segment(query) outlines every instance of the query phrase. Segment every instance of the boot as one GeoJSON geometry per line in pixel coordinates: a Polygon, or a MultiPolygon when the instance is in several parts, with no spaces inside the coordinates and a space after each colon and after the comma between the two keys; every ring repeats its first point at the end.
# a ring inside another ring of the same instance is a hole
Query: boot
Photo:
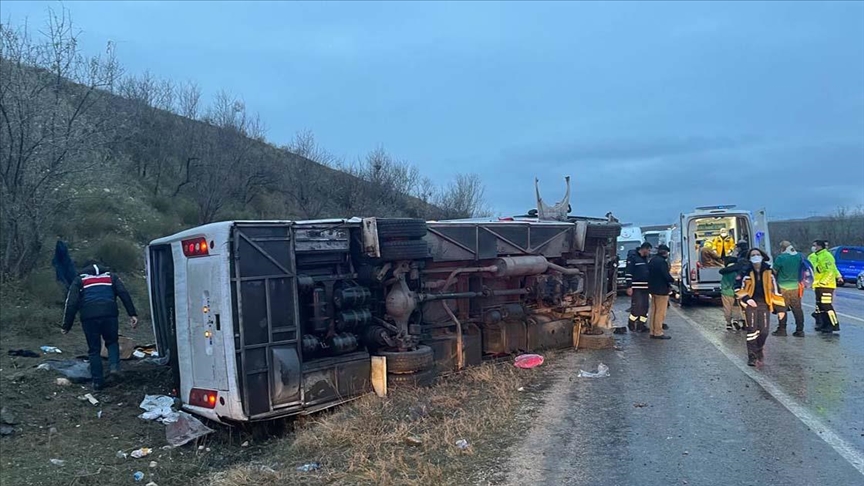
{"type": "Polygon", "coordinates": [[[740,331],[743,327],[743,326],[739,320],[733,320],[732,323],[733,326],[736,331],[740,331]]]}
{"type": "Polygon", "coordinates": [[[644,324],[640,323],[637,327],[636,331],[640,333],[644,333],[649,331],[648,326],[647,328],[644,324]]]}
{"type": "Polygon", "coordinates": [[[804,331],[794,331],[792,335],[796,337],[804,337],[805,335],[804,331]]]}
{"type": "Polygon", "coordinates": [[[814,331],[818,332],[822,331],[823,327],[822,313],[816,312],[814,311],[811,315],[815,320],[814,331]]]}
{"type": "Polygon", "coordinates": [[[775,331],[770,334],[773,336],[783,337],[787,336],[787,332],[785,328],[781,328],[779,326],[775,331]]]}
{"type": "Polygon", "coordinates": [[[627,325],[627,327],[631,332],[635,332],[636,330],[635,324],[634,321],[629,321],[627,325]]]}
{"type": "Polygon", "coordinates": [[[748,360],[747,365],[753,367],[757,366],[756,365],[757,360],[755,354],[751,354],[748,356],[748,360]]]}
{"type": "Polygon", "coordinates": [[[627,333],[627,328],[625,327],[618,327],[613,330],[613,334],[621,335],[627,333]]]}
{"type": "Polygon", "coordinates": [[[733,331],[733,325],[731,321],[726,323],[726,331],[730,331],[729,332],[733,331]]]}

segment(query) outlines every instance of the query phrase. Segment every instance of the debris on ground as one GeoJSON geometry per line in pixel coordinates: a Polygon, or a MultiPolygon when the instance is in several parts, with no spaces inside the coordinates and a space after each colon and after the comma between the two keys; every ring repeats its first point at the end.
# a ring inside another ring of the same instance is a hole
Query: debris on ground
{"type": "Polygon", "coordinates": [[[145,448],[140,448],[133,451],[131,454],[132,457],[138,459],[148,456],[152,451],[152,449],[144,447],[145,448]]]}
{"type": "Polygon", "coordinates": [[[100,410],[97,413],[97,418],[100,419],[102,418],[103,412],[104,411],[100,410]]]}
{"type": "Polygon", "coordinates": [[[10,349],[8,352],[9,356],[25,357],[32,358],[37,358],[41,357],[41,355],[33,351],[25,349],[10,349]]]}
{"type": "Polygon", "coordinates": [[[12,426],[4,424],[0,425],[0,436],[10,436],[14,434],[15,430],[12,426]]]}
{"type": "Polygon", "coordinates": [[[412,436],[409,436],[405,437],[404,442],[409,445],[416,446],[420,446],[424,442],[420,438],[412,436]]]}
{"type": "Polygon", "coordinates": [[[56,347],[52,346],[46,346],[48,345],[44,346],[41,346],[40,348],[44,354],[62,354],[62,350],[56,347]]]}
{"type": "Polygon", "coordinates": [[[67,360],[58,360],[52,359],[47,361],[43,364],[60,373],[74,383],[85,383],[91,381],[92,377],[89,368],[89,364],[86,362],[73,359],[67,360]]]}
{"type": "Polygon", "coordinates": [[[51,369],[50,365],[47,363],[41,363],[35,368],[38,370],[43,370],[47,371],[51,369]]]}
{"type": "Polygon", "coordinates": [[[241,445],[241,447],[248,447],[249,445],[249,441],[244,441],[241,445]]]}
{"type": "Polygon", "coordinates": [[[151,461],[149,465],[150,468],[156,468],[158,465],[159,464],[155,461],[151,461]]]}
{"type": "Polygon", "coordinates": [[[145,475],[144,474],[144,473],[140,471],[136,471],[133,475],[133,479],[137,482],[139,482],[143,480],[145,475]]]}
{"type": "Polygon", "coordinates": [[[643,408],[648,406],[648,404],[647,403],[637,402],[638,403],[634,403],[634,407],[639,408],[643,408]]]}
{"type": "Polygon", "coordinates": [[[587,372],[580,369],[580,370],[577,376],[580,377],[590,378],[594,378],[609,377],[609,368],[605,364],[601,363],[598,366],[598,372],[587,372]]]}
{"type": "Polygon", "coordinates": [[[536,354],[524,354],[516,357],[514,361],[514,366],[524,369],[528,369],[536,367],[543,364],[544,360],[543,356],[536,354]]]}
{"type": "Polygon", "coordinates": [[[0,409],[0,420],[3,424],[12,425],[16,425],[17,423],[16,418],[13,413],[9,411],[5,406],[0,409]]]}
{"type": "Polygon", "coordinates": [[[521,392],[525,390],[524,386],[519,386],[521,387],[517,388],[517,391],[521,392]]]}
{"type": "Polygon", "coordinates": [[[138,417],[145,420],[155,420],[164,424],[176,422],[178,419],[178,413],[173,411],[172,407],[174,403],[174,399],[168,396],[162,395],[145,395],[145,396],[139,407],[146,411],[138,417]]]}
{"type": "Polygon", "coordinates": [[[55,384],[59,386],[71,386],[71,384],[72,384],[70,380],[66,378],[59,377],[55,379],[55,384]]]}
{"type": "Polygon", "coordinates": [[[461,450],[466,450],[469,448],[469,444],[467,440],[463,439],[461,439],[457,441],[455,445],[461,450]]]}
{"type": "Polygon", "coordinates": [[[203,436],[215,432],[200,421],[188,413],[182,411],[177,413],[178,417],[175,422],[166,422],[166,440],[172,447],[178,447],[203,436]]]}
{"type": "Polygon", "coordinates": [[[128,454],[124,452],[121,450],[122,451],[116,451],[118,452],[114,455],[119,459],[126,459],[128,458],[128,454]]]}
{"type": "Polygon", "coordinates": [[[299,472],[311,472],[319,470],[321,468],[321,464],[317,462],[310,462],[297,467],[296,470],[299,472]]]}
{"type": "Polygon", "coordinates": [[[52,459],[50,459],[50,463],[56,466],[62,466],[66,463],[64,462],[66,461],[54,458],[52,459]]]}
{"type": "Polygon", "coordinates": [[[142,351],[136,350],[134,352],[133,350],[132,356],[139,359],[145,358],[148,355],[142,351]]]}
{"type": "Polygon", "coordinates": [[[88,393],[79,398],[79,400],[85,400],[90,402],[94,406],[98,404],[99,402],[92,394],[88,393]]]}

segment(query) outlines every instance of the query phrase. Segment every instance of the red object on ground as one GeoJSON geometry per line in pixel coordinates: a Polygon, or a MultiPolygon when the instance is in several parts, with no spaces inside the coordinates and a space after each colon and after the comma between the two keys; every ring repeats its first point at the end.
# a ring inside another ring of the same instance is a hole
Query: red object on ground
{"type": "Polygon", "coordinates": [[[543,356],[535,354],[524,354],[516,357],[515,360],[514,365],[519,368],[528,369],[533,368],[542,364],[543,364],[544,360],[543,356]]]}

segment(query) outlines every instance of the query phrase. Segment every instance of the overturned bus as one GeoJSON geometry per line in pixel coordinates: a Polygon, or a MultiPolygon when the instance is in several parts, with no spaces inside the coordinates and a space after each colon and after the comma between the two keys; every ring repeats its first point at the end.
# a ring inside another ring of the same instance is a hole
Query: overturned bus
{"type": "Polygon", "coordinates": [[[390,385],[427,384],[437,375],[479,363],[486,357],[523,351],[576,346],[580,333],[592,333],[605,326],[615,297],[615,242],[621,226],[605,219],[570,217],[550,221],[534,217],[429,222],[414,219],[363,218],[304,221],[231,221],[208,224],[153,241],[147,248],[147,274],[154,329],[160,354],[167,357],[183,407],[216,421],[243,422],[310,413],[350,400],[370,391],[370,355],[385,356],[390,385]]]}

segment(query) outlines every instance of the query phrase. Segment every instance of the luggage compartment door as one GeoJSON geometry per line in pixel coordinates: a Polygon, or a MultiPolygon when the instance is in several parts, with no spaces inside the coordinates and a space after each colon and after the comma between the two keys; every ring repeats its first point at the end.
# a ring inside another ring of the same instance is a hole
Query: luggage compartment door
{"type": "Polygon", "coordinates": [[[238,374],[241,384],[244,411],[252,419],[264,417],[277,409],[301,407],[303,399],[301,387],[302,363],[298,320],[296,268],[293,245],[292,228],[290,223],[235,224],[232,234],[232,291],[235,302],[235,344],[238,374]]]}

